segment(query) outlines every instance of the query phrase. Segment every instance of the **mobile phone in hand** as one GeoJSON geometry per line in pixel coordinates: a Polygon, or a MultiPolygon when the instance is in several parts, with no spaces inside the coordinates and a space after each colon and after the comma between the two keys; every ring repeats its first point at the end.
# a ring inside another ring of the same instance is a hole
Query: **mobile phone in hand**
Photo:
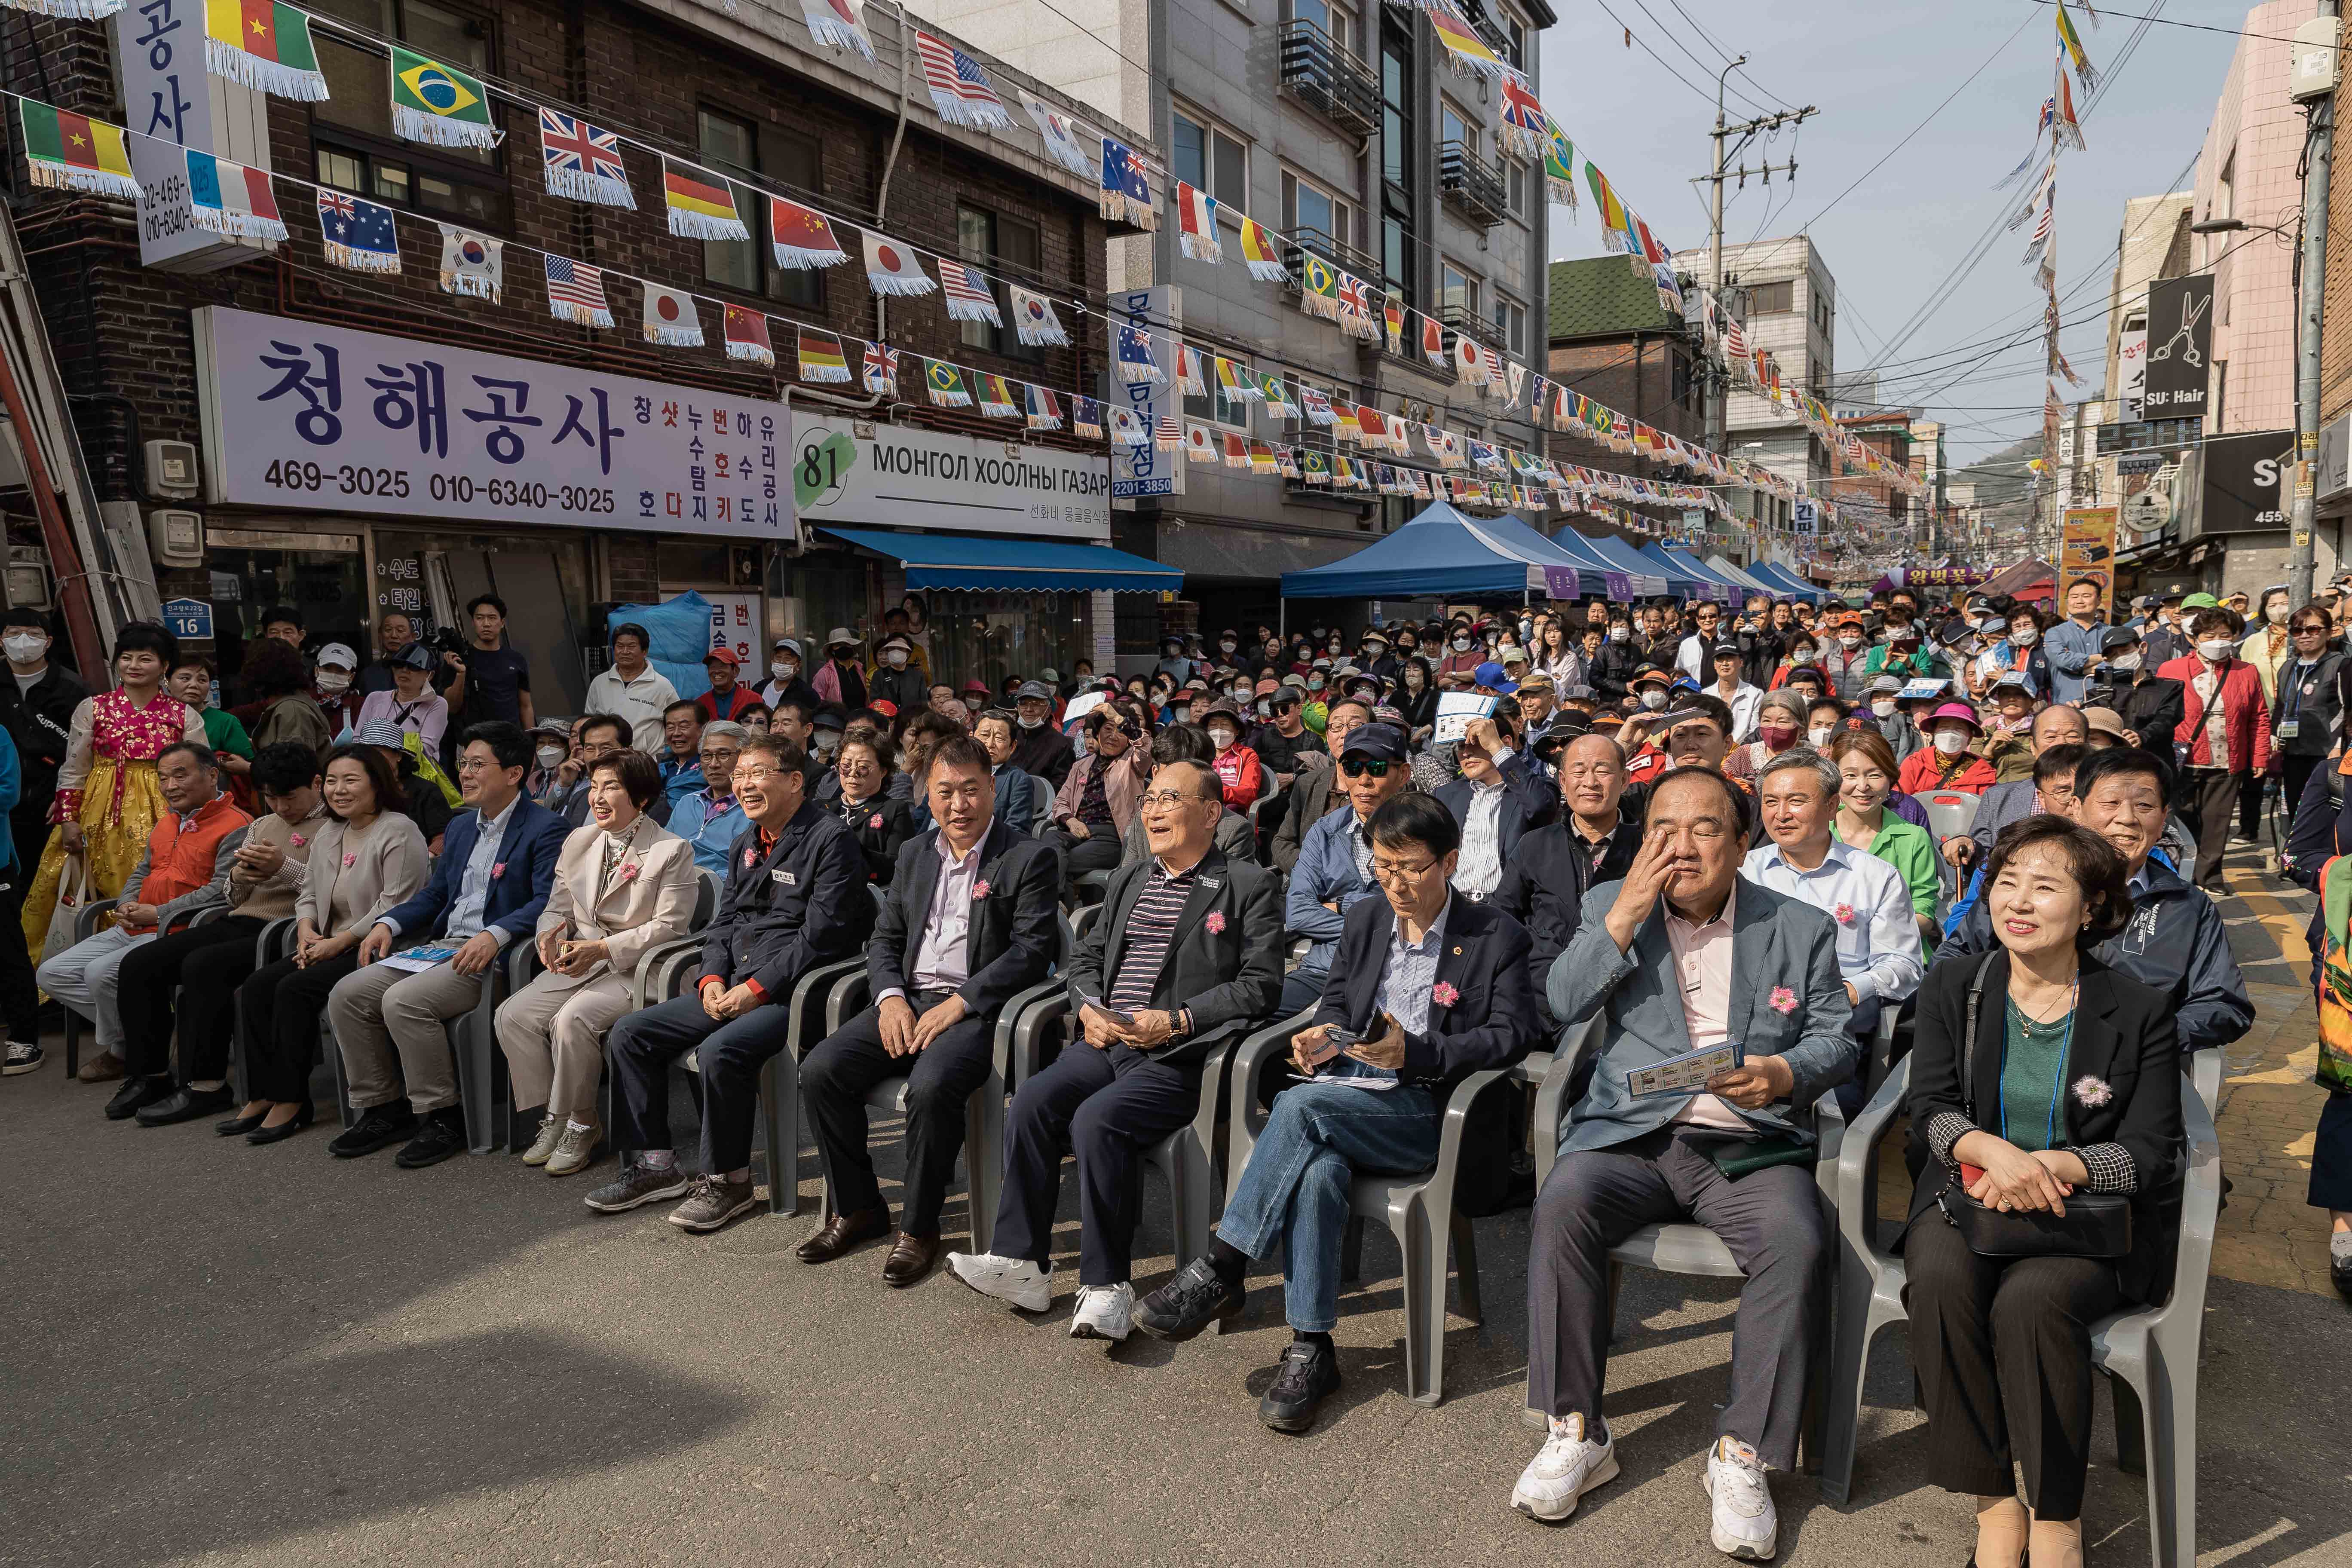
{"type": "Polygon", "coordinates": [[[1327,1030],[1323,1043],[1309,1054],[1308,1059],[1311,1064],[1318,1067],[1334,1058],[1346,1049],[1360,1042],[1363,1037],[1360,1033],[1334,1026],[1327,1030]]]}

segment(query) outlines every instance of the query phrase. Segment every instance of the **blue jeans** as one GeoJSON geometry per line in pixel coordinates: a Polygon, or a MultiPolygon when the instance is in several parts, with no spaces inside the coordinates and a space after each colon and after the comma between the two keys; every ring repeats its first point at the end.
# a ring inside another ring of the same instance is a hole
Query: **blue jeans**
{"type": "Polygon", "coordinates": [[[1223,1241],[1255,1258],[1269,1257],[1278,1238],[1286,1247],[1286,1318],[1297,1332],[1328,1332],[1336,1324],[1342,1245],[1349,1217],[1350,1180],[1359,1173],[1412,1175],[1434,1165],[1440,1140],[1439,1106],[1429,1089],[1414,1086],[1372,1090],[1324,1083],[1305,1083],[1280,1092],[1216,1227],[1223,1241]]]}

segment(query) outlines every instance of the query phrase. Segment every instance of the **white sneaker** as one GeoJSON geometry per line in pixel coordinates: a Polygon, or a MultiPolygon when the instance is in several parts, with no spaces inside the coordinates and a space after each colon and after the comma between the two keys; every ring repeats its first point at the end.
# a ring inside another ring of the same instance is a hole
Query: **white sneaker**
{"type": "Polygon", "coordinates": [[[1710,1451],[1703,1484],[1712,1501],[1711,1538],[1716,1549],[1735,1558],[1752,1561],[1769,1561],[1776,1552],[1777,1517],[1764,1466],[1750,1447],[1728,1437],[1721,1437],[1710,1451]]]}
{"type": "Polygon", "coordinates": [[[15,1076],[34,1071],[43,1065],[45,1054],[41,1046],[37,1043],[10,1040],[5,1043],[4,1058],[0,1058],[0,1076],[15,1076]]]}
{"type": "Polygon", "coordinates": [[[1536,1520],[1557,1522],[1573,1514],[1581,1494],[1616,1478],[1621,1470],[1607,1434],[1598,1442],[1587,1440],[1581,1413],[1551,1420],[1547,1442],[1523,1472],[1512,1493],[1512,1509],[1536,1520]]]}
{"type": "Polygon", "coordinates": [[[954,1275],[978,1292],[999,1299],[1020,1310],[1032,1312],[1042,1312],[1049,1309],[1051,1300],[1046,1274],[1029,1259],[1006,1258],[998,1255],[950,1252],[946,1261],[954,1275]]]}
{"type": "Polygon", "coordinates": [[[1135,1300],[1130,1283],[1123,1282],[1107,1286],[1081,1286],[1069,1332],[1072,1338],[1106,1340],[1115,1342],[1123,1342],[1130,1333],[1135,1300]]]}

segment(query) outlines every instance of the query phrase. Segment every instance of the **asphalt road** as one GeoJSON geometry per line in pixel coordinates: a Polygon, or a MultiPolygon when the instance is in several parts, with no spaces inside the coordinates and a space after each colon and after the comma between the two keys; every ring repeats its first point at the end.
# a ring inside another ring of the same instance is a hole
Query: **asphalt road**
{"type": "MultiPolygon", "coordinates": [[[[323,1128],[259,1151],[194,1126],[149,1131],[100,1117],[107,1089],[68,1082],[57,1051],[40,1073],[0,1082],[0,1265],[14,1329],[0,1381],[0,1563],[449,1562],[553,1563],[1714,1563],[1698,1479],[1728,1356],[1732,1293],[1723,1283],[1629,1275],[1608,1406],[1625,1470],[1563,1528],[1532,1524],[1507,1510],[1509,1487],[1537,1443],[1523,1421],[1525,1210],[1478,1222],[1488,1321],[1453,1321],[1444,1405],[1423,1410],[1402,1398],[1395,1250],[1375,1238],[1338,1331],[1347,1384],[1307,1436],[1272,1435],[1253,1414],[1282,1342],[1277,1288],[1262,1278],[1243,1331],[1172,1348],[1140,1340],[1113,1350],[1066,1338],[1076,1251],[1075,1197],[1066,1187],[1055,1308],[1028,1320],[940,1275],[904,1293],[880,1285],[878,1247],[814,1270],[791,1256],[814,1222],[814,1160],[802,1218],[749,1217],[715,1237],[688,1237],[649,1210],[604,1218],[579,1203],[602,1173],[554,1181],[502,1156],[462,1157],[422,1173],[327,1157],[323,1128]]],[[[2200,1541],[2205,1565],[2352,1564],[2344,1306],[2324,1297],[2219,1279],[2212,1290],[2202,1389],[2200,1541]]],[[[1959,1566],[1971,1544],[1969,1505],[1926,1485],[1900,1331],[1880,1342],[1852,1507],[1825,1506],[1810,1477],[1777,1477],[1783,1563],[1959,1566]]],[[[2087,1512],[2095,1564],[2147,1561],[2141,1483],[2116,1471],[2105,1398],[2087,1512]]],[[[1139,1277],[1147,1289],[1168,1268],[1165,1209],[1154,1188],[1139,1277]]],[[[878,1124],[886,1176],[899,1170],[892,1123],[878,1124]]]]}

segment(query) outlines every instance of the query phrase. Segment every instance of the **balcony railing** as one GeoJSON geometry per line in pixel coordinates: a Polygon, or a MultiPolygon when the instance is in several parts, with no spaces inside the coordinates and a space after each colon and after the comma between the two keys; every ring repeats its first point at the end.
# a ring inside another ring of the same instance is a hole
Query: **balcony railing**
{"type": "Polygon", "coordinates": [[[1311,251],[1334,267],[1377,285],[1382,272],[1380,263],[1371,256],[1313,226],[1294,228],[1286,239],[1285,258],[1295,288],[1304,274],[1303,252],[1311,251]]]}
{"type": "Polygon", "coordinates": [[[1463,142],[1450,140],[1440,146],[1440,182],[1443,196],[1474,222],[1491,228],[1507,215],[1507,192],[1502,174],[1463,142]]]}
{"type": "Polygon", "coordinates": [[[1378,85],[1366,63],[1310,20],[1295,19],[1282,24],[1279,37],[1280,84],[1296,97],[1342,127],[1360,132],[1374,131],[1379,120],[1378,85]]]}
{"type": "Polygon", "coordinates": [[[1500,350],[1504,345],[1502,334],[1491,320],[1460,305],[1445,305],[1438,311],[1438,318],[1453,336],[1467,336],[1481,343],[1500,350]]]}

